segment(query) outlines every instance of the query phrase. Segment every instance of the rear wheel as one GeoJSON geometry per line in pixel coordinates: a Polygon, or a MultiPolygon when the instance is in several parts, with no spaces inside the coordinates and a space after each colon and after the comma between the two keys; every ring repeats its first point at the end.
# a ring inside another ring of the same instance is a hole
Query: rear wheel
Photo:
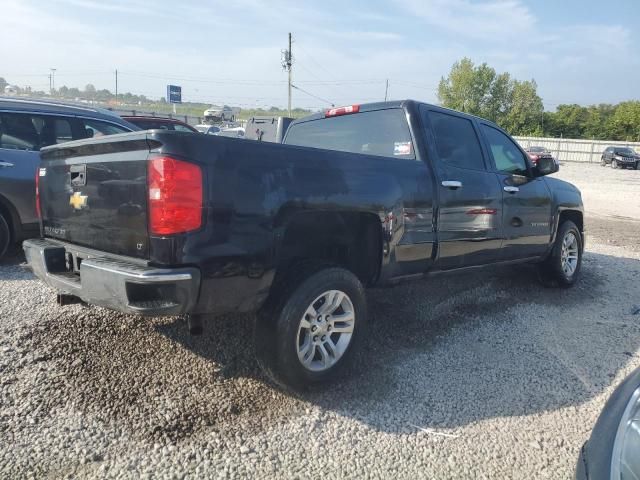
{"type": "Polygon", "coordinates": [[[605,167],[606,165],[606,161],[604,157],[603,155],[601,158],[600,166],[605,167]]]}
{"type": "Polygon", "coordinates": [[[10,244],[11,240],[11,232],[9,228],[8,223],[4,216],[0,213],[0,260],[4,256],[10,244]]]}
{"type": "Polygon", "coordinates": [[[301,388],[313,384],[337,380],[352,361],[366,331],[366,304],[364,288],[356,276],[344,269],[335,267],[325,267],[310,274],[291,277],[287,285],[283,286],[273,308],[268,308],[257,317],[255,338],[257,358],[261,366],[274,381],[286,387],[301,388]]]}
{"type": "Polygon", "coordinates": [[[578,280],[580,271],[583,251],[582,236],[576,225],[571,220],[566,220],[560,225],[552,251],[548,258],[538,267],[539,277],[544,286],[569,288],[578,280]]]}

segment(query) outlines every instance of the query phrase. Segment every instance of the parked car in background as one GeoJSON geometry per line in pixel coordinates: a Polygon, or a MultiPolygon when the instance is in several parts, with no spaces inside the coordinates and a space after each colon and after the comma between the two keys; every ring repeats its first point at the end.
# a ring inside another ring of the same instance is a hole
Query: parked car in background
{"type": "Polygon", "coordinates": [[[135,126],[109,111],[91,107],[71,105],[57,102],[0,97],[0,258],[4,255],[7,249],[11,244],[40,234],[36,208],[36,174],[40,160],[39,155],[40,148],[69,141],[140,130],[135,126]]]}
{"type": "Polygon", "coordinates": [[[161,129],[173,131],[194,132],[198,132],[198,130],[190,125],[177,119],[160,117],[136,116],[122,116],[123,119],[137,126],[143,130],[157,129],[161,129]]]}
{"type": "Polygon", "coordinates": [[[640,155],[631,148],[629,147],[618,147],[610,146],[605,149],[601,158],[601,167],[610,164],[612,168],[633,168],[637,170],[640,164],[640,155]]]}
{"type": "Polygon", "coordinates": [[[236,107],[231,107],[227,105],[221,106],[217,106],[215,105],[204,111],[204,117],[206,122],[235,121],[240,112],[240,109],[236,107]]]}
{"type": "Polygon", "coordinates": [[[213,125],[203,124],[201,124],[194,127],[198,132],[206,134],[210,134],[212,135],[218,133],[221,129],[220,127],[213,125]]]}
{"type": "Polygon", "coordinates": [[[592,431],[590,438],[581,449],[575,475],[575,480],[593,480],[602,479],[631,480],[640,478],[640,367],[631,373],[613,392],[602,411],[592,431]]]}
{"type": "Polygon", "coordinates": [[[245,129],[241,127],[232,127],[230,128],[222,128],[219,132],[215,133],[215,135],[220,136],[236,138],[244,138],[245,133],[245,129]]]}
{"type": "Polygon", "coordinates": [[[552,158],[557,164],[557,160],[553,156],[549,150],[544,147],[540,146],[531,146],[524,149],[527,153],[533,165],[537,165],[540,158],[552,158]]]}
{"type": "Polygon", "coordinates": [[[245,128],[245,139],[277,143],[281,143],[289,126],[294,119],[289,117],[259,116],[253,116],[247,122],[245,128]]]}

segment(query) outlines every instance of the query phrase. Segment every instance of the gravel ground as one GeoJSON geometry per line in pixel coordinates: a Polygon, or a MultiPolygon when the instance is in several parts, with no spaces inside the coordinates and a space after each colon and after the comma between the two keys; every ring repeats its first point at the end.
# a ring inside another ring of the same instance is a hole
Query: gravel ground
{"type": "Polygon", "coordinates": [[[540,288],[530,267],[518,267],[438,277],[386,290],[372,289],[368,296],[375,323],[355,374],[327,390],[295,395],[271,387],[252,358],[250,317],[228,317],[209,325],[203,337],[189,337],[181,320],[173,318],[149,320],[79,305],[57,308],[53,293],[33,279],[18,252],[0,265],[0,478],[179,478],[240,477],[263,478],[570,478],[581,446],[612,389],[640,362],[640,257],[639,242],[640,210],[622,190],[640,181],[640,171],[615,171],[594,166],[563,165],[559,176],[575,181],[582,189],[590,212],[582,281],[570,291],[540,288]],[[606,191],[626,206],[623,215],[612,216],[597,200],[606,191]]]}

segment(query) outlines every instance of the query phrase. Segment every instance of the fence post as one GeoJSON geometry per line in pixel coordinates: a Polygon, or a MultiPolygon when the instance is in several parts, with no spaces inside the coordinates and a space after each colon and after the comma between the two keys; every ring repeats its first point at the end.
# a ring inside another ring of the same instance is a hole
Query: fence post
{"type": "Polygon", "coordinates": [[[591,143],[591,150],[589,159],[589,163],[593,163],[594,147],[595,147],[594,140],[592,140],[591,143]]]}

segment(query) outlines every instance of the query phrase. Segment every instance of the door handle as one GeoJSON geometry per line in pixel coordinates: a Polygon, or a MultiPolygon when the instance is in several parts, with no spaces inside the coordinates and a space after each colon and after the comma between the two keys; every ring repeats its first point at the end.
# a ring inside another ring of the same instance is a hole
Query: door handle
{"type": "Polygon", "coordinates": [[[462,183],[461,181],[451,180],[445,180],[441,182],[442,187],[443,186],[452,189],[457,189],[462,187],[462,183]]]}
{"type": "Polygon", "coordinates": [[[515,186],[504,186],[503,188],[505,192],[507,192],[513,194],[519,192],[519,188],[515,186]]]}
{"type": "Polygon", "coordinates": [[[5,168],[14,167],[14,164],[12,163],[1,161],[0,162],[0,168],[5,168]]]}

